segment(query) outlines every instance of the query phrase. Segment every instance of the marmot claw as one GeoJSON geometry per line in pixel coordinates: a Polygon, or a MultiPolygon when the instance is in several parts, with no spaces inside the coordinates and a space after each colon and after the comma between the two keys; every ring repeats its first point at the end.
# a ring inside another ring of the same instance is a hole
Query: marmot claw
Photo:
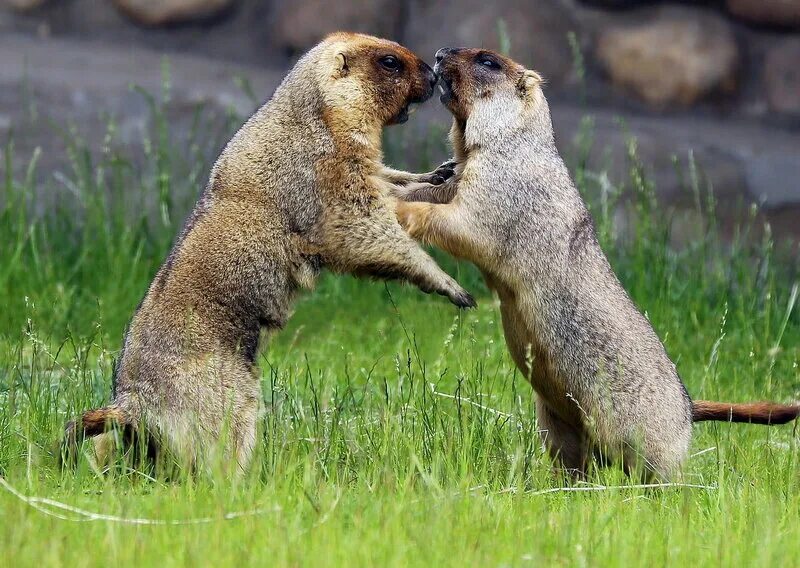
{"type": "Polygon", "coordinates": [[[477,307],[477,303],[473,297],[470,293],[462,289],[454,294],[448,294],[450,301],[455,305],[460,308],[473,308],[477,307]]]}

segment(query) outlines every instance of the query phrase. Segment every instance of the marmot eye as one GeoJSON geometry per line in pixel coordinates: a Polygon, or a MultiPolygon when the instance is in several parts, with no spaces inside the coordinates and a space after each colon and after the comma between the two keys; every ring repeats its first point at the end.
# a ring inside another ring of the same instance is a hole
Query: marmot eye
{"type": "Polygon", "coordinates": [[[482,57],[478,60],[480,64],[492,69],[500,69],[501,67],[494,59],[487,57],[482,57]]]}
{"type": "Polygon", "coordinates": [[[389,70],[394,71],[400,68],[400,62],[397,57],[391,56],[385,56],[380,59],[380,64],[385,68],[389,70]]]}

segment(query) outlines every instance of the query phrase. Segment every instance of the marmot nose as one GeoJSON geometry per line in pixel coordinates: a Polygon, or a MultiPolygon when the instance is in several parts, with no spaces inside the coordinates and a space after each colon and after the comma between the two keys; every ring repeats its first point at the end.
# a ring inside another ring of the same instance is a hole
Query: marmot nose
{"type": "Polygon", "coordinates": [[[435,55],[435,59],[437,64],[441,62],[446,56],[450,55],[455,54],[463,50],[464,48],[443,47],[437,51],[435,55]]]}
{"type": "Polygon", "coordinates": [[[422,62],[421,66],[424,73],[429,83],[431,90],[437,84],[438,78],[433,69],[426,63],[422,62]]]}
{"type": "Polygon", "coordinates": [[[436,52],[435,57],[436,63],[440,63],[444,58],[444,57],[452,51],[452,48],[446,47],[442,47],[444,48],[441,48],[436,52]]]}

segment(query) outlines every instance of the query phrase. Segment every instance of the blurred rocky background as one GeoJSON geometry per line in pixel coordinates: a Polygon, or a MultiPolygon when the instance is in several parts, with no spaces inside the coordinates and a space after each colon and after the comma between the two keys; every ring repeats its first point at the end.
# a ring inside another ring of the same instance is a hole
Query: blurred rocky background
{"type": "MultiPolygon", "coordinates": [[[[328,32],[340,29],[366,32],[398,40],[431,61],[437,47],[465,45],[504,50],[545,76],[559,144],[572,166],[607,173],[611,184],[627,178],[632,140],[664,206],[690,211],[697,205],[689,187],[695,178],[712,187],[723,221],[759,205],[759,220],[768,220],[777,238],[800,236],[800,0],[725,0],[676,3],[629,0],[447,0],[436,2],[417,0],[9,0],[0,0],[0,140],[13,135],[16,157],[13,168],[23,168],[36,147],[40,148],[38,173],[46,180],[60,169],[71,137],[80,136],[96,149],[108,142],[110,119],[115,141],[140,140],[152,115],[146,97],[130,88],[131,83],[157,95],[168,77],[167,117],[173,128],[191,130],[198,105],[217,110],[220,117],[245,116],[268,97],[294,59],[328,32]]],[[[410,167],[423,167],[445,158],[448,114],[433,101],[392,135],[392,157],[410,167]]]]}

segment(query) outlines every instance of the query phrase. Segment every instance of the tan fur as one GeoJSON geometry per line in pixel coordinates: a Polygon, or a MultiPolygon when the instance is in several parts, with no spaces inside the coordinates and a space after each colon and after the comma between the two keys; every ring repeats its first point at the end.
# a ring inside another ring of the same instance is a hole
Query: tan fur
{"type": "Polygon", "coordinates": [[[694,401],[692,407],[693,422],[712,420],[718,421],[741,422],[770,425],[779,424],[784,424],[796,419],[800,414],[800,404],[786,405],[769,402],[739,403],[729,403],[709,401],[694,401]]]}
{"type": "Polygon", "coordinates": [[[97,435],[110,419],[137,430],[144,430],[182,462],[195,465],[215,455],[238,470],[247,466],[256,440],[256,420],[263,395],[255,362],[260,330],[280,330],[288,319],[294,297],[301,288],[312,288],[321,269],[382,278],[399,278],[444,295],[460,306],[474,305],[473,299],[400,228],[395,217],[393,192],[401,191],[401,183],[425,185],[431,175],[391,171],[382,164],[381,131],[384,126],[406,120],[408,106],[429,98],[435,79],[431,69],[411,52],[396,43],[364,35],[336,33],[304,55],[267,103],[257,111],[230,141],[213,167],[209,183],[130,323],[116,368],[112,413],[87,412],[77,426],[82,435],[97,435]],[[400,64],[393,70],[384,65],[390,55],[400,64]]]}
{"type": "MultiPolygon", "coordinates": [[[[797,417],[800,406],[769,403],[737,405],[699,401],[692,403],[674,367],[653,329],[626,295],[597,242],[592,220],[555,147],[550,116],[539,75],[498,54],[476,49],[448,49],[437,52],[437,70],[443,81],[442,100],[455,116],[451,135],[457,154],[456,174],[441,189],[456,194],[449,204],[411,202],[397,204],[398,219],[412,236],[477,264],[500,299],[504,332],[511,355],[537,392],[537,419],[549,452],[567,469],[583,475],[590,455],[621,459],[626,469],[643,467],[647,475],[668,478],[679,472],[690,447],[692,420],[723,420],[781,423],[797,417]]],[[[426,198],[426,192],[399,191],[402,199],[426,198]]]]}

